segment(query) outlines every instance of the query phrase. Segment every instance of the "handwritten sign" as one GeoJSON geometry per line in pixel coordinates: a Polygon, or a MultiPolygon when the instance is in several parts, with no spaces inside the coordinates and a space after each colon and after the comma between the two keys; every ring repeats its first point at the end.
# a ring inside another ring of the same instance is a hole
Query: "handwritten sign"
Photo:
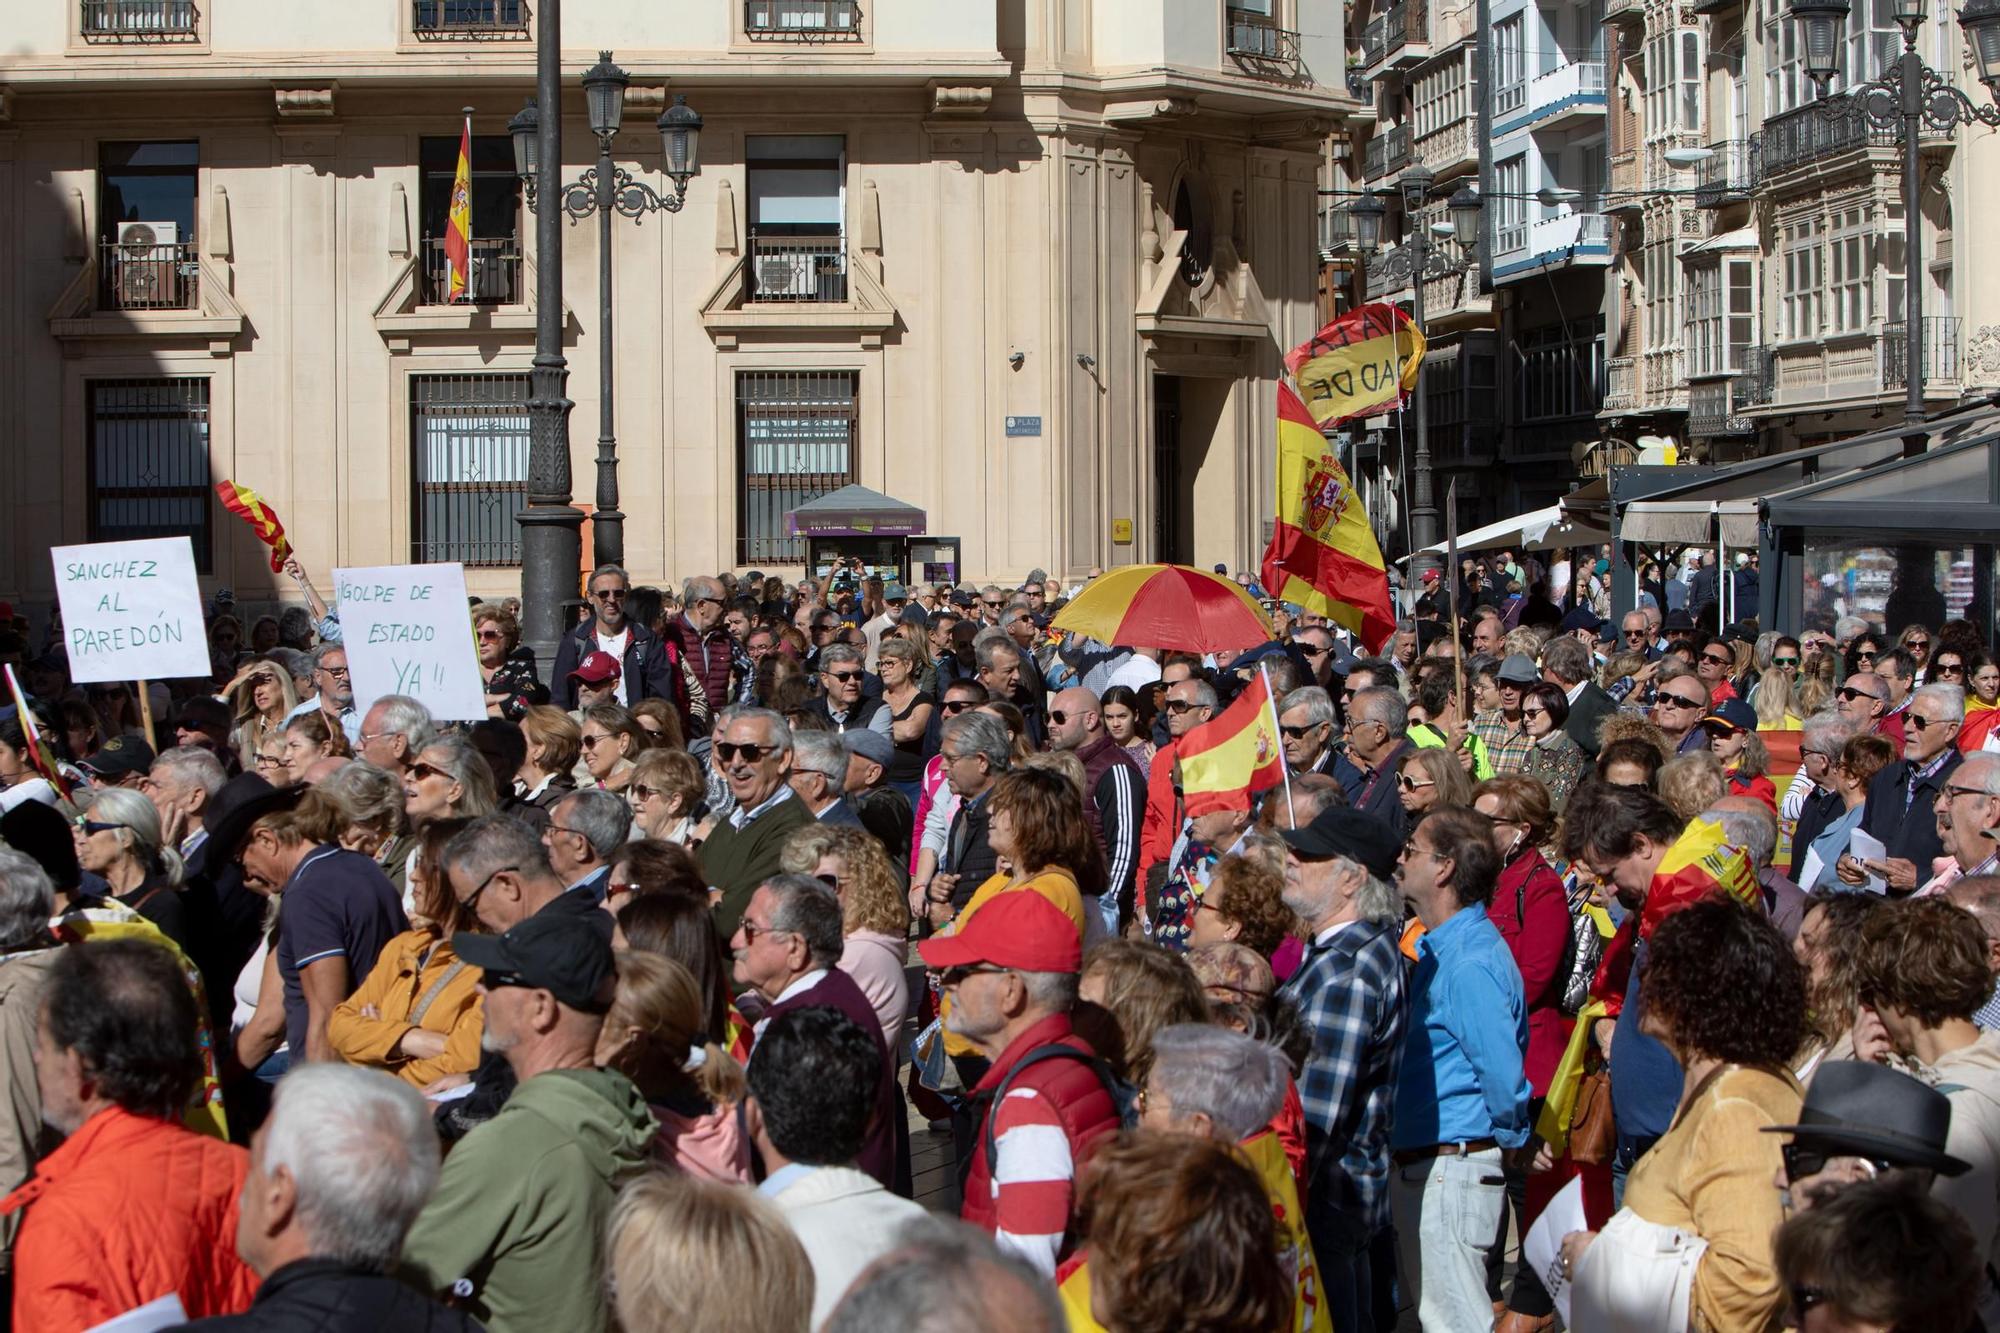
{"type": "Polygon", "coordinates": [[[191,542],[179,537],[50,548],[71,676],[75,682],[150,680],[209,676],[212,671],[191,542]]]}
{"type": "Polygon", "coordinates": [[[382,695],[399,694],[417,698],[440,720],[476,721],[488,716],[471,625],[462,565],[455,562],[334,570],[338,608],[357,710],[364,712],[382,695]]]}

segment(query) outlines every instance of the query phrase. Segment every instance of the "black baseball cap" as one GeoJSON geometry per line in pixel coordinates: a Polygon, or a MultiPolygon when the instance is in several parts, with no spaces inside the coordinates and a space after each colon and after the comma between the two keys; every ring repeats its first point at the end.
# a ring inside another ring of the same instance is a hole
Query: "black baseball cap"
{"type": "Polygon", "coordinates": [[[1358,862],[1379,878],[1387,878],[1394,869],[1401,850],[1384,822],[1348,806],[1334,806],[1322,810],[1305,828],[1282,831],[1280,835],[1296,854],[1305,859],[1321,860],[1342,857],[1358,862]]]}
{"type": "Polygon", "coordinates": [[[115,779],[149,771],[156,757],[152,749],[141,737],[127,733],[113,737],[88,758],[80,762],[80,767],[95,777],[106,779],[115,779]]]}
{"type": "Polygon", "coordinates": [[[602,1013],[608,1009],[607,984],[616,973],[610,941],[586,916],[570,913],[538,912],[499,936],[461,932],[453,936],[453,949],[463,961],[484,971],[483,986],[514,986],[549,990],[561,1004],[581,1012],[602,1013]]]}

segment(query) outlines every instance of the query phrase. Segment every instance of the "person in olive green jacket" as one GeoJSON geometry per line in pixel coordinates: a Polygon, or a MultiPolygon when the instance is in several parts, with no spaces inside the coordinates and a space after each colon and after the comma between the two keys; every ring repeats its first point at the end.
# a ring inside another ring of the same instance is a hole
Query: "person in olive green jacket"
{"type": "Polygon", "coordinates": [[[794,830],[818,821],[787,784],[793,759],[791,729],[781,714],[761,708],[732,709],[714,749],[714,758],[737,804],[727,818],[719,819],[698,851],[698,861],[713,899],[716,928],[724,941],[732,937],[753,894],[764,881],[781,872],[780,853],[794,830]]]}
{"type": "Polygon", "coordinates": [[[447,1157],[437,1190],[412,1229],[403,1249],[404,1266],[421,1286],[475,1316],[493,1333],[607,1333],[601,1241],[608,1215],[624,1180],[646,1168],[657,1125],[641,1093],[622,1073],[593,1068],[594,1049],[616,979],[609,941],[582,916],[541,912],[499,936],[459,934],[454,942],[462,959],[484,970],[485,1045],[504,1054],[521,1082],[496,1117],[472,1130],[447,1157]]]}

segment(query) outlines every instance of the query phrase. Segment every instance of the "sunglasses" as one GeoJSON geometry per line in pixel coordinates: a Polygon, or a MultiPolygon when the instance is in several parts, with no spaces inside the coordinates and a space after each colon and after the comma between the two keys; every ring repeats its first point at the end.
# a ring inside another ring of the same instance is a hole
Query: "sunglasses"
{"type": "Polygon", "coordinates": [[[1928,718],[1911,710],[1907,715],[1908,725],[1920,733],[1934,726],[1946,725],[1946,720],[1942,718],[1928,718]]]}
{"type": "Polygon", "coordinates": [[[963,965],[946,969],[940,976],[940,985],[945,988],[956,987],[971,975],[1007,973],[1012,969],[988,965],[963,965]]]}
{"type": "Polygon", "coordinates": [[[734,762],[740,756],[746,763],[758,763],[767,756],[779,753],[779,747],[766,744],[741,744],[726,742],[716,742],[713,747],[714,752],[726,763],[734,762]]]}
{"type": "Polygon", "coordinates": [[[1923,638],[1907,639],[1903,645],[1906,649],[1927,650],[1930,646],[1930,640],[1923,638]]]}
{"type": "Polygon", "coordinates": [[[1051,722],[1058,726],[1067,725],[1070,717],[1066,710],[1052,709],[1050,715],[1051,722]]]}
{"type": "Polygon", "coordinates": [[[1169,713],[1179,715],[1203,706],[1193,701],[1183,700],[1169,700],[1166,704],[1166,709],[1169,713]]]}
{"type": "Polygon", "coordinates": [[[976,706],[970,701],[959,700],[955,701],[948,701],[941,705],[942,712],[948,715],[954,715],[976,706]]]}
{"type": "Polygon", "coordinates": [[[1705,706],[1706,700],[1692,699],[1687,697],[1661,691],[1656,697],[1657,704],[1662,707],[1685,709],[1698,709],[1705,706]]]}
{"type": "Polygon", "coordinates": [[[594,591],[591,595],[596,599],[608,601],[623,601],[627,595],[627,589],[607,589],[594,591]]]}
{"type": "Polygon", "coordinates": [[[1298,726],[1280,724],[1280,732],[1289,739],[1303,739],[1317,729],[1320,724],[1310,724],[1298,726]]]}
{"type": "Polygon", "coordinates": [[[505,636],[497,630],[480,630],[477,636],[481,642],[498,642],[503,641],[505,636]]]}
{"type": "Polygon", "coordinates": [[[648,785],[637,783],[629,784],[628,791],[633,800],[647,801],[660,794],[660,790],[648,785]]]}
{"type": "Polygon", "coordinates": [[[447,770],[419,761],[411,765],[409,772],[412,778],[419,781],[431,777],[440,776],[451,777],[447,770]]]}
{"type": "Polygon", "coordinates": [[[93,821],[81,815],[75,818],[74,824],[88,836],[103,832],[116,830],[126,826],[119,824],[93,821]]]}
{"type": "Polygon", "coordinates": [[[1878,652],[1874,650],[1860,650],[1855,653],[1857,661],[1873,661],[1879,656],[1878,652]]]}
{"type": "Polygon", "coordinates": [[[1417,779],[1407,774],[1399,774],[1397,778],[1398,787],[1405,791],[1412,791],[1436,785],[1435,781],[1417,779]]]}
{"type": "Polygon", "coordinates": [[[829,671],[824,674],[831,680],[841,685],[862,679],[864,673],[860,671],[840,672],[829,671]]]}
{"type": "Polygon", "coordinates": [[[1877,699],[1874,695],[1867,691],[1844,685],[1836,694],[1844,701],[1851,702],[1860,698],[1877,699]]]}
{"type": "MultiPolygon", "coordinates": [[[[1847,1150],[1821,1148],[1794,1142],[1781,1145],[1781,1153],[1788,1181],[1792,1183],[1823,1173],[1829,1161],[1837,1157],[1853,1157],[1861,1155],[1847,1150]]],[[[1870,1163],[1878,1173],[1896,1169],[1895,1164],[1880,1159],[1862,1158],[1870,1163]]]]}
{"type": "Polygon", "coordinates": [[[1799,665],[1800,659],[1794,655],[1789,657],[1774,657],[1772,661],[1773,665],[1780,668],[1795,667],[1799,665]]]}
{"type": "Polygon", "coordinates": [[[1733,665],[1734,658],[1730,656],[1723,656],[1704,653],[1700,656],[1702,661],[1714,665],[1733,665]]]}
{"type": "Polygon", "coordinates": [[[1934,665],[1934,674],[1941,676],[1946,675],[1961,675],[1965,672],[1962,664],[1941,662],[1934,665]]]}

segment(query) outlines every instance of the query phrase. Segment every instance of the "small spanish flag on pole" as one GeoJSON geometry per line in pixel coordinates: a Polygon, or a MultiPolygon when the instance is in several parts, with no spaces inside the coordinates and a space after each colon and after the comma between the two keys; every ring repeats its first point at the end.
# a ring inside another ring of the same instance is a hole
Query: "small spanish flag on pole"
{"type": "Polygon", "coordinates": [[[227,479],[216,484],[217,495],[228,510],[250,524],[259,539],[271,549],[270,561],[272,573],[281,572],[292,550],[282,524],[273,511],[257,492],[227,479]]]}
{"type": "Polygon", "coordinates": [[[463,129],[451,195],[444,246],[448,270],[448,304],[470,299],[471,219],[470,176],[470,111],[468,107],[463,129]]]}
{"type": "Polygon", "coordinates": [[[1190,730],[1176,745],[1186,815],[1190,818],[1213,811],[1250,809],[1253,795],[1288,782],[1274,697],[1266,675],[1263,671],[1221,715],[1190,730]]]}
{"type": "Polygon", "coordinates": [[[17,711],[27,745],[27,756],[32,767],[54,787],[64,801],[72,800],[73,785],[58,763],[38,727],[36,718],[19,683],[12,664],[3,666],[9,696],[17,711]]]}

